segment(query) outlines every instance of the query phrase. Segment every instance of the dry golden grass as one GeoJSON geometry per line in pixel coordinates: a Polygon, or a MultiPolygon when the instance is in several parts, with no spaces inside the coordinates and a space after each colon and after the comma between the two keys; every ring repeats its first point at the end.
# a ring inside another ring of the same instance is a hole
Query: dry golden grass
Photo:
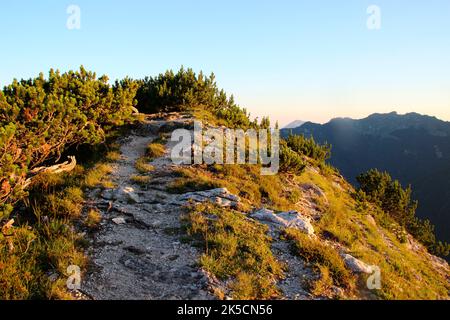
{"type": "Polygon", "coordinates": [[[110,188],[115,186],[110,180],[106,177],[114,171],[111,165],[105,163],[101,163],[96,165],[92,168],[88,170],[85,177],[85,181],[84,185],[89,188],[94,188],[98,186],[102,186],[105,188],[110,188]]]}
{"type": "Polygon", "coordinates": [[[165,151],[165,147],[163,144],[155,142],[153,142],[147,145],[146,154],[149,158],[153,159],[158,158],[164,155],[165,151]]]}
{"type": "Polygon", "coordinates": [[[130,177],[131,181],[143,187],[147,186],[150,182],[151,181],[151,177],[150,176],[142,175],[134,175],[130,177]]]}
{"type": "Polygon", "coordinates": [[[200,265],[221,279],[230,280],[230,288],[235,299],[264,299],[275,298],[279,293],[275,284],[277,278],[282,276],[282,267],[276,260],[271,251],[271,239],[266,235],[267,227],[256,222],[246,219],[242,213],[208,204],[192,207],[185,219],[188,225],[188,233],[204,247],[204,253],[200,259],[200,265]]]}
{"type": "Polygon", "coordinates": [[[155,170],[154,166],[149,163],[152,161],[149,157],[145,156],[142,157],[138,158],[135,163],[135,167],[138,172],[142,174],[146,174],[150,173],[155,170]]]}
{"type": "Polygon", "coordinates": [[[102,215],[101,214],[98,210],[94,209],[90,209],[87,214],[85,221],[85,225],[90,228],[97,228],[102,219],[102,215]]]}

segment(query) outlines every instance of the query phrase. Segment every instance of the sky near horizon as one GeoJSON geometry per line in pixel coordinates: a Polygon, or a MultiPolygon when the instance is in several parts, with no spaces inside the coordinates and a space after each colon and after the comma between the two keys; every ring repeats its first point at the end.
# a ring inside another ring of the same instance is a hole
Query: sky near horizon
{"type": "Polygon", "coordinates": [[[14,78],[29,78],[53,68],[65,71],[83,66],[99,75],[106,74],[113,80],[127,76],[138,78],[155,75],[168,69],[177,69],[182,65],[207,73],[214,72],[219,86],[234,96],[237,103],[248,110],[253,117],[266,115],[284,125],[296,119],[323,122],[335,117],[361,118],[375,112],[418,112],[450,121],[450,0],[413,1],[409,0],[317,0],[269,1],[261,0],[193,1],[105,0],[62,0],[18,1],[3,2],[0,8],[0,26],[3,46],[0,52],[0,86],[8,85],[14,78]],[[69,4],[80,7],[80,29],[67,29],[69,4]],[[367,20],[375,17],[380,23],[380,29],[368,29],[367,20]],[[375,5],[381,10],[379,17],[367,12],[370,5],[375,5]]]}

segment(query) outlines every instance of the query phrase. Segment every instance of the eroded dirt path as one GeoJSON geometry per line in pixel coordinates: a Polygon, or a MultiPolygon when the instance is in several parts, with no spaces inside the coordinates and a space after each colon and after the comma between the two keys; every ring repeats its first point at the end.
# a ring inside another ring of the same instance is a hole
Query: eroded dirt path
{"type": "Polygon", "coordinates": [[[135,167],[136,160],[144,154],[148,143],[157,138],[159,130],[162,126],[181,126],[189,121],[181,119],[170,122],[149,120],[139,129],[122,139],[121,144],[122,158],[113,165],[114,170],[110,177],[117,187],[110,190],[94,190],[89,193],[90,202],[100,210],[103,216],[100,230],[94,235],[90,252],[92,267],[82,282],[82,291],[94,299],[210,299],[214,297],[207,290],[208,278],[197,266],[199,251],[188,244],[181,243],[179,234],[181,206],[176,203],[176,196],[165,191],[166,187],[174,178],[171,166],[169,144],[165,156],[154,160],[155,171],[153,172],[150,185],[144,190],[129,178],[138,173],[135,167]]]}

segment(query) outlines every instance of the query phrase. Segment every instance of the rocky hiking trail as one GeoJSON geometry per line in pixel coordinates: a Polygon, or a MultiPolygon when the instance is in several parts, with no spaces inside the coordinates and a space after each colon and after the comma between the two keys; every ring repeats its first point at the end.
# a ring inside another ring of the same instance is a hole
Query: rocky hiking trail
{"type": "Polygon", "coordinates": [[[113,171],[109,177],[116,186],[116,189],[94,190],[90,192],[90,205],[102,210],[103,220],[100,230],[94,237],[90,257],[93,265],[82,285],[83,292],[93,299],[210,299],[214,297],[207,291],[208,278],[196,266],[199,252],[188,244],[181,243],[178,236],[171,234],[170,230],[177,230],[180,226],[181,205],[176,203],[177,196],[164,191],[166,185],[172,181],[170,154],[170,145],[164,157],[156,159],[151,163],[154,167],[151,183],[145,191],[129,179],[138,172],[135,168],[136,159],[144,155],[147,145],[158,137],[158,130],[165,125],[183,126],[188,120],[181,119],[173,121],[146,121],[142,127],[121,140],[121,159],[113,165],[113,171]]]}
{"type": "MultiPolygon", "coordinates": [[[[83,276],[80,292],[84,298],[96,300],[137,300],[218,299],[214,292],[222,292],[227,300],[231,295],[226,281],[221,281],[200,267],[198,263],[203,250],[185,241],[181,220],[186,204],[209,201],[221,206],[238,209],[241,199],[224,188],[178,194],[169,192],[169,187],[178,177],[176,171],[179,167],[172,162],[170,155],[175,142],[170,142],[170,133],[176,128],[192,128],[194,119],[190,115],[166,114],[159,118],[147,116],[146,120],[119,141],[121,158],[113,163],[111,172],[107,178],[114,184],[113,188],[99,188],[88,191],[85,208],[100,210],[102,218],[99,228],[87,236],[90,243],[88,251],[90,266],[83,276]],[[149,164],[153,167],[149,181],[144,187],[133,181],[132,176],[140,174],[136,168],[136,162],[146,154],[148,144],[156,140],[160,141],[162,136],[165,143],[165,152],[163,156],[153,159],[149,164]]],[[[272,251],[275,257],[284,267],[284,276],[276,282],[281,294],[280,299],[301,300],[318,298],[309,292],[309,283],[320,276],[305,262],[293,253],[290,243],[280,238],[284,228],[295,228],[312,238],[319,239],[311,223],[323,214],[315,203],[317,196],[327,204],[326,194],[318,187],[310,182],[294,186],[300,188],[303,196],[299,203],[301,212],[291,211],[278,213],[264,208],[253,208],[245,217],[266,225],[272,241],[272,251]]],[[[320,240],[340,253],[347,268],[354,273],[371,273],[370,266],[348,254],[347,249],[334,241],[320,240]]],[[[333,297],[347,298],[341,288],[332,286],[333,297]]],[[[432,257],[436,268],[448,270],[445,264],[432,257]]],[[[368,293],[366,298],[377,298],[368,293]]]]}
{"type": "MultiPolygon", "coordinates": [[[[169,138],[164,156],[153,160],[150,164],[154,167],[148,187],[143,189],[132,181],[131,177],[139,172],[135,168],[135,161],[145,154],[147,145],[159,137],[161,132],[169,132],[178,127],[190,127],[193,118],[178,116],[162,120],[147,119],[140,127],[121,139],[121,159],[112,164],[113,170],[108,178],[116,185],[113,189],[96,189],[89,192],[86,206],[100,210],[103,218],[99,230],[92,235],[89,253],[91,267],[82,281],[82,293],[93,300],[115,299],[216,299],[212,292],[216,286],[223,289],[227,286],[200,268],[197,263],[202,250],[180,240],[181,235],[173,231],[181,228],[182,206],[189,201],[202,202],[208,200],[223,206],[234,207],[240,198],[231,194],[224,188],[215,189],[203,192],[192,192],[180,195],[167,192],[167,186],[177,178],[173,171],[177,166],[173,164],[170,158],[172,143],[169,138]]],[[[288,243],[283,241],[273,241],[273,251],[276,257],[288,267],[288,273],[278,284],[285,299],[312,299],[302,285],[302,279],[313,276],[311,270],[305,267],[301,260],[291,254],[288,243]]],[[[274,239],[278,238],[278,228],[272,227],[270,232],[274,239]]],[[[269,220],[262,222],[272,224],[269,220]]]]}

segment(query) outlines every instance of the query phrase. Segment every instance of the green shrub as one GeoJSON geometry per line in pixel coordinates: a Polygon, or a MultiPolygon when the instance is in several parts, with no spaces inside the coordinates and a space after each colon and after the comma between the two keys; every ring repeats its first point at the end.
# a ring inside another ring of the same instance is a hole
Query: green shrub
{"type": "Polygon", "coordinates": [[[360,175],[357,178],[359,185],[358,193],[363,192],[367,200],[379,206],[385,212],[415,237],[419,241],[423,244],[433,253],[444,256],[448,255],[450,245],[446,243],[437,244],[434,232],[434,227],[430,221],[419,219],[415,214],[418,206],[418,202],[411,199],[412,190],[410,185],[405,190],[398,180],[393,180],[387,172],[380,172],[376,169],[372,169],[367,172],[360,175]]]}
{"type": "Polygon", "coordinates": [[[84,144],[97,144],[105,141],[109,131],[116,126],[122,125],[131,118],[133,104],[137,86],[135,82],[126,79],[111,86],[106,75],[98,78],[95,73],[89,72],[82,67],[76,72],[70,71],[63,74],[50,70],[48,80],[41,74],[37,78],[19,81],[15,80],[0,92],[0,163],[0,219],[8,214],[12,205],[25,195],[24,190],[29,170],[52,160],[60,158],[63,152],[69,147],[84,144]]]}
{"type": "Polygon", "coordinates": [[[176,73],[170,70],[155,77],[146,77],[145,79],[137,81],[139,87],[136,96],[138,102],[137,107],[141,112],[147,113],[170,112],[179,112],[197,110],[205,117],[205,110],[221,120],[222,124],[233,127],[247,128],[251,126],[256,126],[256,122],[249,121],[249,115],[246,110],[241,108],[235,104],[233,96],[227,97],[226,93],[218,88],[216,83],[214,73],[206,77],[201,71],[198,75],[191,69],[185,70],[183,67],[176,73]]]}
{"type": "Polygon", "coordinates": [[[301,174],[304,170],[306,166],[301,156],[296,152],[291,149],[284,141],[280,141],[280,165],[279,170],[280,172],[297,174],[301,174]]]}
{"type": "Polygon", "coordinates": [[[219,91],[216,84],[214,74],[205,77],[201,71],[198,75],[191,69],[185,70],[182,66],[181,69],[176,73],[170,70],[155,77],[148,77],[143,80],[139,81],[140,87],[136,96],[138,103],[137,107],[141,112],[150,113],[178,111],[183,111],[199,105],[206,106],[216,109],[223,105],[228,105],[230,102],[223,91],[219,91]]]}
{"type": "Polygon", "coordinates": [[[294,135],[290,134],[285,140],[288,147],[299,154],[304,155],[315,160],[319,162],[323,162],[329,158],[331,154],[331,145],[327,143],[320,145],[315,142],[313,137],[307,138],[302,135],[294,135]]]}

